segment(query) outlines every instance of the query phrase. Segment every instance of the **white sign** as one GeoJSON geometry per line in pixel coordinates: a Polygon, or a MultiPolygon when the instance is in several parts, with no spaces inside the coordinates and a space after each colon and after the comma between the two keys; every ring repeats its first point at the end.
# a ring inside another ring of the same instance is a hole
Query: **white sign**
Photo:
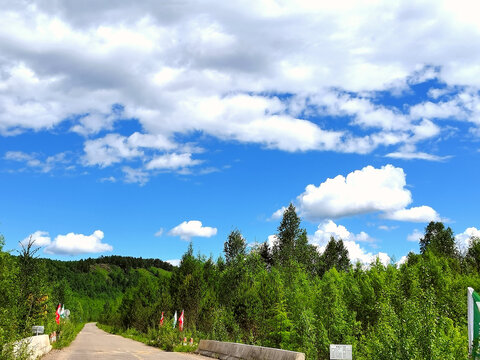
{"type": "Polygon", "coordinates": [[[352,360],[352,345],[347,345],[331,344],[330,347],[330,359],[333,360],[352,360]]]}
{"type": "Polygon", "coordinates": [[[32,326],[32,333],[37,334],[35,335],[44,334],[44,326],[32,326]]]}

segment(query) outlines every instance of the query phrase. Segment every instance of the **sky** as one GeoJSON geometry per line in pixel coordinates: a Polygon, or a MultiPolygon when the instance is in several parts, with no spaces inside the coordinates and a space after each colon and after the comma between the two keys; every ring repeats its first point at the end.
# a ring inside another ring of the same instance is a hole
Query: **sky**
{"type": "Polygon", "coordinates": [[[162,259],[176,264],[192,240],[195,252],[216,258],[222,253],[224,241],[232,230],[239,229],[250,246],[266,241],[272,243],[284,208],[293,202],[311,241],[321,253],[331,235],[344,240],[352,260],[367,264],[379,257],[382,262],[403,262],[408,251],[418,252],[418,241],[429,221],[441,221],[453,229],[460,250],[467,248],[470,236],[480,236],[478,179],[480,174],[480,41],[479,4],[474,1],[279,1],[275,0],[209,1],[8,1],[1,1],[0,26],[0,232],[6,239],[5,249],[15,251],[29,238],[35,239],[42,257],[70,260],[111,254],[162,259]]]}

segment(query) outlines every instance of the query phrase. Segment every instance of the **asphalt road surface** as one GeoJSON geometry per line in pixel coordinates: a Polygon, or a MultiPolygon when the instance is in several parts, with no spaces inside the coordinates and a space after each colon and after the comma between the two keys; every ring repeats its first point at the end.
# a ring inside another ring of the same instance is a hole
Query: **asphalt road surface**
{"type": "Polygon", "coordinates": [[[106,359],[140,359],[151,360],[155,359],[164,360],[193,360],[210,359],[198,355],[194,355],[178,353],[165,352],[153,347],[148,346],[142,343],[116,335],[110,334],[101,330],[93,323],[87,323],[70,346],[58,351],[53,350],[42,358],[42,360],[66,360],[89,359],[101,360],[106,359]]]}

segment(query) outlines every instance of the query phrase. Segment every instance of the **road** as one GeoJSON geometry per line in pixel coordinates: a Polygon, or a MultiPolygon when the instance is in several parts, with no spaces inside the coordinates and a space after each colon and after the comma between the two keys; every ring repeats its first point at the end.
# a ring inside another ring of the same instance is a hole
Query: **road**
{"type": "Polygon", "coordinates": [[[116,335],[109,334],[100,329],[93,323],[87,323],[70,346],[59,351],[53,351],[43,357],[42,360],[66,360],[89,359],[101,360],[108,359],[134,359],[151,360],[155,359],[162,360],[193,360],[210,359],[198,355],[194,355],[178,353],[165,352],[153,347],[148,346],[142,343],[116,335]]]}

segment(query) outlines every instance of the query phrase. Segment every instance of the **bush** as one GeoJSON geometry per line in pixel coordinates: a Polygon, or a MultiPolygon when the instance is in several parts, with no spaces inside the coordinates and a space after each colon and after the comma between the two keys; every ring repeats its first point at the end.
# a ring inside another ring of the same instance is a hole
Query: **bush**
{"type": "Polygon", "coordinates": [[[59,349],[69,346],[71,342],[75,339],[77,335],[83,328],[85,324],[83,323],[75,323],[68,321],[61,324],[61,329],[57,335],[57,341],[52,344],[52,348],[59,349]]]}

